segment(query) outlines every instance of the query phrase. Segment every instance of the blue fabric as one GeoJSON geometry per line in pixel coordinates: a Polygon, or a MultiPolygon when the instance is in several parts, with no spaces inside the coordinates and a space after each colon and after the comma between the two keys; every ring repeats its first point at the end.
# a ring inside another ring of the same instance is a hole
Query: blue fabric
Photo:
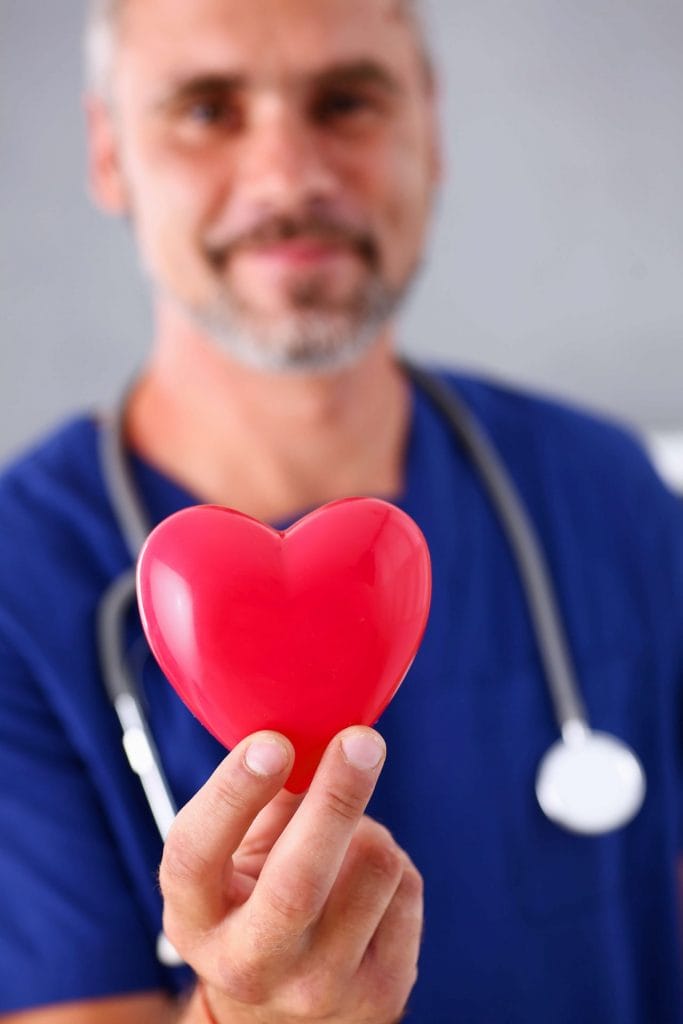
{"type": "MultiPolygon", "coordinates": [[[[644,762],[649,785],[643,811],[630,826],[608,837],[582,838],[567,834],[544,819],[533,798],[536,767],[557,733],[516,571],[488,499],[444,421],[422,394],[415,394],[402,506],[423,527],[433,558],[433,606],[423,645],[401,690],[379,723],[390,753],[370,811],[389,826],[425,875],[426,923],[420,970],[408,1020],[427,1024],[672,1024],[682,1021],[675,870],[679,846],[681,748],[679,703],[683,648],[683,529],[681,505],[662,486],[636,443],[622,430],[565,407],[477,380],[448,375],[497,444],[543,537],[592,723],[631,742],[644,762]]],[[[137,780],[125,765],[117,722],[104,694],[95,652],[94,623],[98,597],[129,560],[107,499],[96,454],[97,424],[87,416],[66,424],[5,472],[0,487],[0,1010],[163,987],[176,992],[192,980],[188,971],[163,969],[154,958],[162,907],[155,878],[161,847],[137,780]]],[[[150,718],[176,798],[182,805],[206,779],[224,752],[183,707],[150,658],[141,658],[140,625],[132,619],[129,638],[148,701],[150,718]]],[[[193,501],[192,496],[136,458],[134,473],[154,522],[193,501]]]]}

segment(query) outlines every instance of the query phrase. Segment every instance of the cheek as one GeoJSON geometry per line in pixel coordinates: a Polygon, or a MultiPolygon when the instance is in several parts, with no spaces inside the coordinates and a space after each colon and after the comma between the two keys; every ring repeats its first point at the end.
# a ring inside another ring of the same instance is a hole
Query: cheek
{"type": "Polygon", "coordinates": [[[355,147],[347,157],[341,175],[366,212],[380,248],[384,273],[388,282],[400,285],[414,267],[420,256],[430,211],[433,191],[433,164],[428,125],[424,115],[416,106],[415,110],[408,111],[402,119],[364,146],[355,147]]]}
{"type": "Polygon", "coordinates": [[[369,206],[382,251],[385,271],[390,280],[400,280],[414,265],[421,248],[429,213],[432,189],[429,162],[426,147],[410,132],[398,134],[374,163],[367,183],[369,206]]]}
{"type": "Polygon", "coordinates": [[[135,149],[135,157],[126,167],[133,221],[142,261],[147,271],[153,279],[190,299],[195,292],[204,292],[211,275],[203,253],[202,240],[216,208],[222,200],[219,184],[206,174],[206,169],[196,157],[189,158],[164,145],[148,146],[135,149]]]}

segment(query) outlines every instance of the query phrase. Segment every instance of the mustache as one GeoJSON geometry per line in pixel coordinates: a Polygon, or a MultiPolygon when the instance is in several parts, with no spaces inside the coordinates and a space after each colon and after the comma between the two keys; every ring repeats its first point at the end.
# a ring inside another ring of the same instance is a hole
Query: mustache
{"type": "Polygon", "coordinates": [[[371,231],[361,228],[333,215],[316,213],[298,216],[289,214],[273,215],[264,218],[247,229],[221,241],[206,241],[205,246],[207,256],[216,269],[221,269],[241,250],[269,245],[304,238],[350,246],[371,267],[376,268],[379,262],[379,247],[371,231]]]}

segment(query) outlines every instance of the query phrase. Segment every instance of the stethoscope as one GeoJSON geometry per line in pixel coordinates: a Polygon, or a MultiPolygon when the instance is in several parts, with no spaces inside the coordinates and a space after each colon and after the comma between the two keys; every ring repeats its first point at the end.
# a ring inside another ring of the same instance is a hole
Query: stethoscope
{"type": "MultiPolygon", "coordinates": [[[[560,735],[540,761],[535,786],[538,803],[549,820],[574,833],[597,836],[626,825],[637,815],[645,796],[645,774],[640,760],[626,743],[610,734],[591,729],[574,671],[554,589],[540,540],[513,482],[490,439],[458,394],[431,374],[402,359],[403,370],[441,412],[477,472],[497,514],[513,554],[524,591],[560,735]]],[[[125,650],[125,619],[135,598],[135,563],[151,528],[128,466],[123,436],[125,396],[100,433],[102,473],[118,523],[134,564],[110,585],[100,601],[97,617],[97,644],[104,684],[121,725],[123,746],[131,769],[138,775],[160,835],[165,840],[177,810],[125,650]]],[[[173,966],[182,962],[162,933],[156,946],[160,962],[173,966]]]]}

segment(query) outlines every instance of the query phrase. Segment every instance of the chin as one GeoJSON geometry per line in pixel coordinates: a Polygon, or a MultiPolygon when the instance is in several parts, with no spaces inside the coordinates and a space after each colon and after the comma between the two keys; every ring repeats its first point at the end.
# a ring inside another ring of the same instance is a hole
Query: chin
{"type": "Polygon", "coordinates": [[[274,323],[257,325],[233,320],[229,323],[203,320],[201,326],[211,343],[231,358],[244,365],[264,372],[290,374],[331,374],[356,364],[377,341],[382,323],[373,318],[360,325],[349,323],[349,319],[318,314],[280,320],[274,323]]]}
{"type": "Polygon", "coordinates": [[[342,303],[327,302],[320,296],[300,295],[287,306],[277,310],[260,310],[249,306],[232,295],[222,295],[213,303],[187,310],[189,317],[211,343],[228,356],[243,365],[270,373],[311,374],[333,373],[358,363],[377,342],[387,323],[394,315],[405,293],[405,287],[393,289],[376,279],[342,303]]]}
{"type": "Polygon", "coordinates": [[[373,330],[341,340],[337,339],[324,344],[299,339],[297,343],[287,346],[276,346],[269,344],[262,338],[249,337],[239,333],[212,335],[213,342],[225,353],[243,365],[265,372],[295,375],[318,374],[332,374],[357,364],[378,340],[378,332],[373,330]]]}

